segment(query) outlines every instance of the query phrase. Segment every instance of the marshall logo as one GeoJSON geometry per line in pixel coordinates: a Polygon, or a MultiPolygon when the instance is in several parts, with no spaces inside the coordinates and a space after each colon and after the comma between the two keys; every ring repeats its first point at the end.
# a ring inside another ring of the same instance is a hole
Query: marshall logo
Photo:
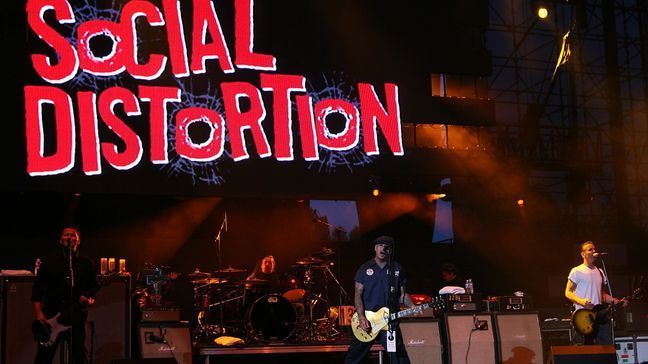
{"type": "Polygon", "coordinates": [[[410,339],[407,345],[410,346],[421,346],[425,344],[425,340],[420,340],[410,339]]]}
{"type": "Polygon", "coordinates": [[[158,349],[158,351],[162,352],[171,351],[171,352],[175,351],[175,346],[160,346],[158,349]]]}

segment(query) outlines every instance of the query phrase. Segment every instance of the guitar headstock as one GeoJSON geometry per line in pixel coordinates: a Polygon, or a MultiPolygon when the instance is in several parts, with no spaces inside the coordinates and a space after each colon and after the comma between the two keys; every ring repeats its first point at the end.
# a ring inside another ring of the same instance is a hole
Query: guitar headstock
{"type": "Polygon", "coordinates": [[[428,303],[429,307],[433,308],[434,310],[438,310],[445,309],[447,305],[446,301],[445,300],[442,296],[437,296],[432,299],[432,301],[428,303]]]}
{"type": "Polygon", "coordinates": [[[640,288],[636,288],[628,298],[630,300],[637,300],[642,298],[642,289],[640,288]]]}

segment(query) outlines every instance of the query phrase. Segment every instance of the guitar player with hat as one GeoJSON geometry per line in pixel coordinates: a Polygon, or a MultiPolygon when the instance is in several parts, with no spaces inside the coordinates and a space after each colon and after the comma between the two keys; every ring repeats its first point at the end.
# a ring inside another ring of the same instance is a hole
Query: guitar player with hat
{"type": "MultiPolygon", "coordinates": [[[[582,264],[573,268],[569,274],[565,290],[565,297],[573,303],[574,310],[586,309],[587,310],[595,310],[600,304],[627,305],[627,300],[622,300],[615,298],[605,291],[605,283],[606,279],[602,270],[595,265],[600,256],[593,241],[587,241],[581,244],[581,250],[580,254],[583,260],[582,264]]],[[[596,326],[591,335],[583,335],[576,330],[573,337],[574,344],[584,344],[589,345],[593,344],[604,345],[613,345],[612,326],[608,320],[596,324],[596,326]]]]}
{"type": "MultiPolygon", "coordinates": [[[[405,285],[407,281],[405,274],[400,264],[392,259],[395,241],[391,236],[381,236],[373,240],[375,257],[360,266],[355,275],[355,291],[354,302],[357,315],[359,328],[367,332],[371,332],[371,324],[365,315],[365,311],[377,311],[386,306],[390,312],[398,312],[400,306],[415,307],[410,297],[406,292],[405,285]]],[[[396,322],[390,324],[392,331],[381,330],[373,341],[360,341],[355,335],[346,354],[345,363],[349,364],[362,362],[368,355],[373,342],[377,340],[387,349],[391,363],[410,363],[400,331],[396,322]],[[395,340],[395,352],[390,352],[388,341],[395,340]]]]}

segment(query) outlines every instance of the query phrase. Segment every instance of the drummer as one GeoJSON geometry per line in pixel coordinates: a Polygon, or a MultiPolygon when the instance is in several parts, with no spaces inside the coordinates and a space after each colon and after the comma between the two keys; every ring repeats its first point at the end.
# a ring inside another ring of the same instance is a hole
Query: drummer
{"type": "Polygon", "coordinates": [[[304,305],[300,301],[303,296],[303,292],[299,295],[295,297],[287,296],[286,295],[295,291],[304,291],[302,290],[290,290],[295,282],[291,284],[283,282],[287,279],[296,279],[289,275],[281,276],[277,271],[275,258],[270,254],[263,257],[257,264],[254,270],[245,280],[251,283],[246,283],[246,289],[249,289],[253,296],[260,297],[267,294],[279,293],[283,293],[283,296],[291,302],[295,309],[298,317],[304,316],[304,305]]]}
{"type": "Polygon", "coordinates": [[[274,256],[270,254],[263,257],[257,264],[253,272],[245,279],[250,283],[246,283],[246,287],[255,291],[260,294],[279,293],[279,274],[276,270],[276,262],[274,256]]]}

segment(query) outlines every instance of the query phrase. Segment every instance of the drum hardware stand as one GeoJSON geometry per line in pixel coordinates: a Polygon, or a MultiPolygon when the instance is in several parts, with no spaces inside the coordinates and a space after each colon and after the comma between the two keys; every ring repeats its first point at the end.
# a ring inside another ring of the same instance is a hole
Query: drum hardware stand
{"type": "MultiPolygon", "coordinates": [[[[218,271],[222,270],[222,266],[221,241],[222,241],[221,236],[224,228],[227,233],[227,225],[228,221],[226,211],[225,213],[221,225],[215,238],[215,242],[217,243],[218,257],[218,271]]],[[[220,330],[223,331],[224,329],[224,314],[223,307],[221,304],[219,307],[219,318],[220,330]]],[[[224,334],[224,332],[221,333],[224,334]]]]}

